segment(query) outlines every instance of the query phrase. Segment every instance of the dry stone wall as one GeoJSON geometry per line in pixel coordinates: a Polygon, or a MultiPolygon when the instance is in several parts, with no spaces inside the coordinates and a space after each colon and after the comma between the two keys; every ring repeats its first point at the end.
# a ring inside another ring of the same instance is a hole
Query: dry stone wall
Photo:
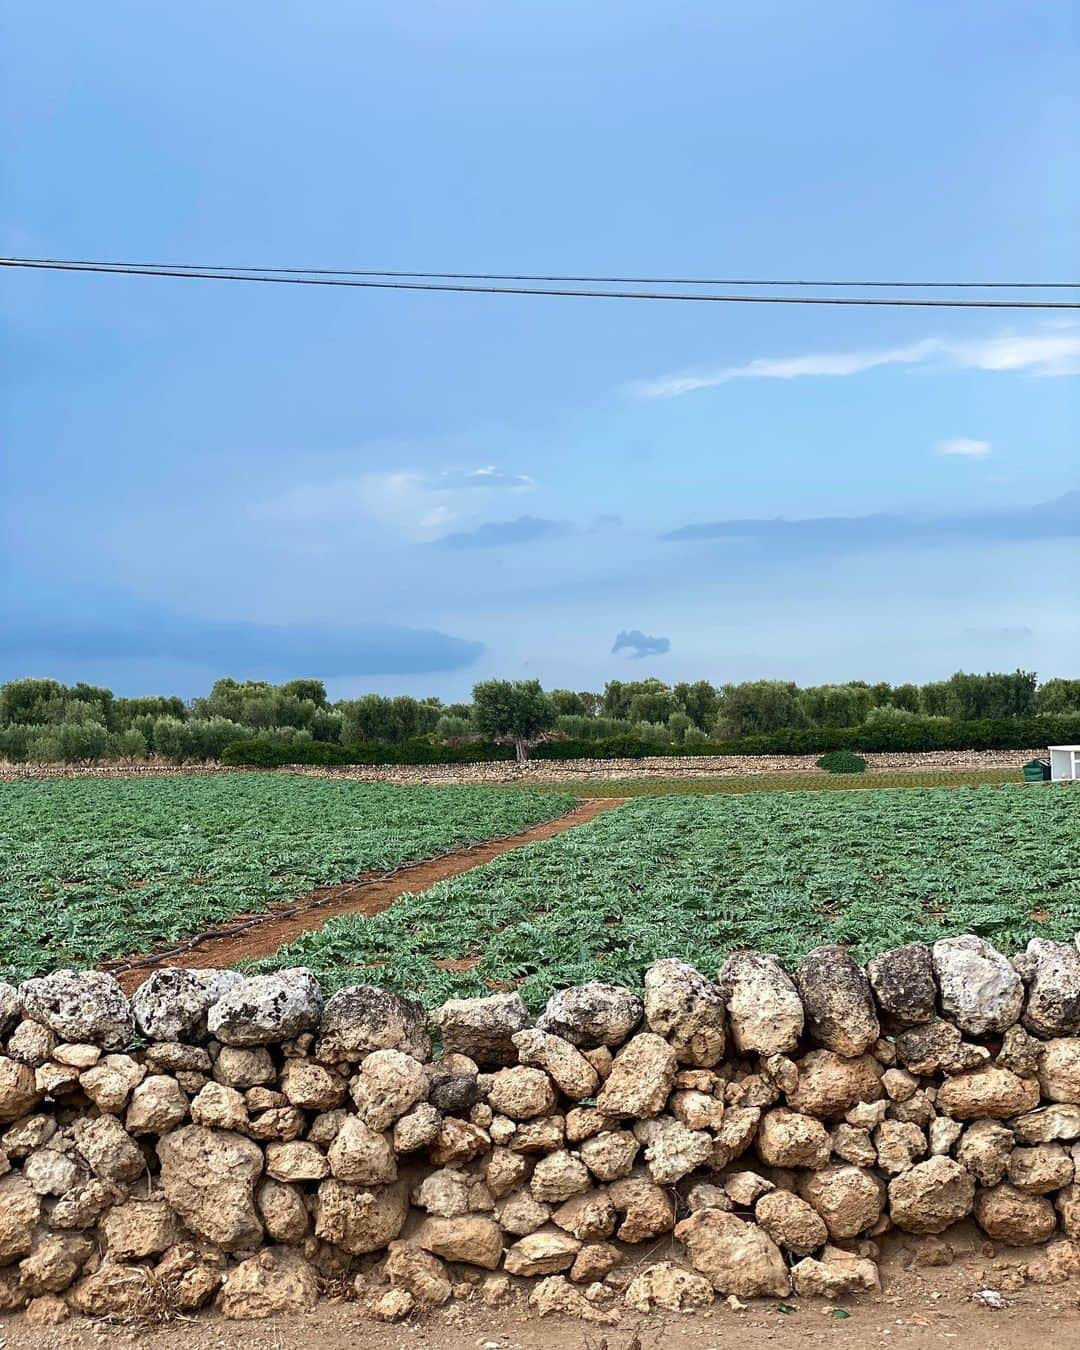
{"type": "Polygon", "coordinates": [[[233,971],[157,970],[130,1000],[106,973],[59,971],[0,992],[0,1310],[51,1323],[72,1315],[152,1317],[209,1306],[237,1320],[308,1308],[324,1293],[349,1294],[385,1321],[455,1298],[528,1299],[535,1309],[614,1323],[623,1311],[703,1307],[717,1296],[837,1298],[879,1288],[878,1244],[890,1229],[929,1243],[960,1220],[973,1220],[995,1244],[1038,1248],[1023,1269],[1028,1280],[1052,1282],[1080,1275],[1080,948],[1036,939],[1012,961],[972,935],[888,951],[860,969],[841,946],[815,949],[790,973],[772,955],[734,952],[712,980],[679,960],[658,961],[645,975],[643,995],[597,982],[557,993],[535,1020],[515,992],[447,1002],[427,1015],[417,1002],[370,986],[347,987],[326,1000],[307,969],[246,978],[233,971]]]}

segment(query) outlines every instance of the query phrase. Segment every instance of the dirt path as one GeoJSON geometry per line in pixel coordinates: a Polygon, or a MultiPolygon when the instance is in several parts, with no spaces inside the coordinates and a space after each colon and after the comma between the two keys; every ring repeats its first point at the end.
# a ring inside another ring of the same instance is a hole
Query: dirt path
{"type": "Polygon", "coordinates": [[[172,965],[189,968],[230,967],[241,961],[267,956],[306,932],[321,928],[329,919],[347,914],[375,915],[389,908],[403,894],[423,891],[442,880],[465,872],[502,854],[554,836],[588,822],[602,812],[622,804],[622,798],[587,799],[563,817],[541,823],[515,835],[479,843],[352,882],[320,887],[290,904],[253,915],[236,915],[223,925],[187,939],[183,944],[155,953],[104,963],[101,968],[115,974],[125,991],[130,994],[156,969],[172,965]]]}

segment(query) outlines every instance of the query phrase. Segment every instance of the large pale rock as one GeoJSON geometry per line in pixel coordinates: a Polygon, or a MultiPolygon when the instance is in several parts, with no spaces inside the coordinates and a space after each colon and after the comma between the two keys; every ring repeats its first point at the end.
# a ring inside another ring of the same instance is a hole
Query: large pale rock
{"type": "Polygon", "coordinates": [[[1052,1142],[1056,1140],[1069,1141],[1080,1139],[1080,1106],[1061,1104],[1056,1104],[1027,1113],[1015,1119],[1011,1123],[1017,1139],[1026,1144],[1052,1142]]]}
{"type": "Polygon", "coordinates": [[[975,1200],[974,1209],[976,1221],[990,1238],[1008,1245],[1021,1246],[1041,1244],[1052,1236],[1056,1228],[1056,1217],[1053,1205],[1046,1197],[1026,1194],[1007,1183],[1003,1183],[990,1189],[980,1190],[975,1200]]]}
{"type": "Polygon", "coordinates": [[[1013,1150],[1008,1158],[1007,1169],[1008,1181],[1018,1190],[1031,1194],[1046,1195],[1073,1183],[1075,1170],[1072,1158],[1060,1144],[1044,1144],[1031,1147],[1020,1147],[1013,1150]]]}
{"type": "Polygon", "coordinates": [[[868,961],[866,970],[871,989],[882,1012],[896,1027],[908,1027],[930,1022],[935,1014],[937,991],[930,947],[921,943],[913,943],[884,952],[868,961]]]}
{"type": "Polygon", "coordinates": [[[932,954],[935,973],[941,993],[941,1005],[945,1016],[951,1018],[963,1033],[975,1036],[985,1036],[1002,1032],[1018,1020],[1024,1001],[1024,989],[1019,976],[1007,959],[987,942],[977,936],[967,935],[935,941],[932,954]]]}
{"type": "Polygon", "coordinates": [[[550,1076],[563,1094],[576,1102],[594,1095],[599,1084],[599,1076],[596,1070],[574,1045],[563,1037],[534,1028],[517,1032],[512,1038],[521,1064],[542,1069],[550,1076]]]}
{"type": "Polygon", "coordinates": [[[787,1168],[802,1167],[817,1169],[828,1164],[830,1152],[830,1138],[824,1126],[814,1117],[782,1108],[776,1108],[765,1113],[759,1125],[756,1146],[760,1158],[768,1165],[787,1168]]]}
{"type": "Polygon", "coordinates": [[[527,1009],[519,994],[514,992],[496,994],[481,998],[448,1000],[430,1014],[429,1020],[441,1038],[444,1054],[458,1053],[468,1056],[479,1064],[500,1066],[515,1059],[514,1034],[528,1027],[531,1020],[527,1009]]]}
{"type": "Polygon", "coordinates": [[[134,1088],[125,1118],[125,1128],[131,1134],[165,1134],[178,1127],[186,1119],[189,1109],[188,1099],[177,1081],[169,1075],[154,1075],[147,1077],[134,1088]]]}
{"type": "Polygon", "coordinates": [[[1034,1110],[1039,1105],[1039,1085],[1034,1080],[1021,1078],[1009,1070],[993,1065],[988,1066],[947,1078],[938,1091],[937,1105],[940,1112],[958,1120],[974,1120],[978,1118],[1003,1119],[1034,1110]]]}
{"type": "Polygon", "coordinates": [[[620,1046],[640,1023],[643,1013],[643,1001],[630,991],[621,987],[594,981],[554,993],[536,1024],[539,1029],[561,1037],[577,1047],[620,1046]]]}
{"type": "Polygon", "coordinates": [[[792,1110],[827,1120],[840,1119],[858,1103],[872,1103],[884,1097],[881,1065],[870,1054],[852,1058],[841,1057],[831,1050],[822,1049],[809,1052],[797,1061],[799,1074],[797,1086],[787,1097],[792,1110]]]}
{"type": "Polygon", "coordinates": [[[243,977],[236,971],[213,972],[220,978],[214,985],[202,977],[212,972],[195,972],[181,968],[167,968],[153,971],[132,997],[132,1009],[138,1030],[147,1040],[157,1042],[180,1042],[200,1038],[205,1034],[207,1014],[212,1003],[230,988],[242,983],[243,977]]]}
{"type": "Polygon", "coordinates": [[[28,1065],[0,1055],[0,1122],[15,1121],[31,1110],[41,1098],[34,1070],[28,1065]]]}
{"type": "Polygon", "coordinates": [[[390,1049],[399,1051],[425,1062],[431,1055],[431,1042],[425,1028],[425,1012],[418,1002],[393,992],[370,986],[350,986],[337,991],[326,1003],[322,1013],[316,1053],[323,1062],[359,1061],[371,1052],[390,1049]]]}
{"type": "Polygon", "coordinates": [[[104,1238],[109,1259],[118,1262],[138,1260],[163,1253],[179,1241],[180,1232],[175,1213],[163,1199],[130,1199],[114,1207],[106,1213],[100,1224],[100,1230],[104,1238]]]}
{"type": "Polygon", "coordinates": [[[289,1247],[280,1246],[266,1249],[240,1263],[228,1272],[218,1297],[217,1308],[227,1320],[257,1320],[280,1314],[296,1313],[310,1310],[318,1300],[318,1281],[314,1268],[298,1251],[289,1247]]]}
{"type": "Polygon", "coordinates": [[[16,1027],[22,1016],[22,1010],[19,992],[16,987],[6,981],[0,980],[0,1039],[10,1034],[16,1027]]]}
{"type": "Polygon", "coordinates": [[[95,1175],[104,1180],[114,1182],[131,1181],[146,1171],[146,1162],[138,1146],[115,1117],[104,1115],[96,1118],[81,1116],[73,1125],[73,1136],[79,1152],[95,1175]]]}
{"type": "Polygon", "coordinates": [[[560,1203],[587,1190],[592,1182],[589,1173],[581,1159],[564,1150],[558,1150],[540,1158],[535,1166],[530,1183],[530,1190],[536,1200],[547,1203],[560,1203]]]}
{"type": "Polygon", "coordinates": [[[743,1297],[784,1297],[791,1288],[787,1267],[780,1250],[763,1229],[730,1213],[715,1209],[702,1209],[676,1226],[675,1237],[686,1246],[688,1258],[693,1268],[708,1279],[714,1289],[721,1294],[743,1297]]]}
{"type": "Polygon", "coordinates": [[[79,1079],[81,1089],[102,1112],[119,1115],[124,1111],[134,1089],[146,1075],[146,1069],[130,1055],[112,1054],[104,1057],[94,1066],[82,1072],[79,1079]]]}
{"type": "Polygon", "coordinates": [[[555,1224],[583,1242],[609,1238],[614,1231],[617,1220],[617,1212],[609,1195],[604,1190],[591,1190],[571,1198],[558,1207],[552,1217],[555,1224]]]}
{"type": "Polygon", "coordinates": [[[1027,986],[1027,999],[1022,1018],[1023,1026],[1043,1038],[1077,1035],[1080,1031],[1080,950],[1073,944],[1036,938],[1030,940],[1024,954],[1015,958],[1013,963],[1027,986]]]}
{"type": "Polygon", "coordinates": [[[254,1204],[254,1187],[263,1167],[263,1152],[255,1142],[231,1132],[213,1130],[197,1125],[188,1125],[162,1138],[156,1147],[161,1164],[161,1182],[166,1200],[195,1235],[230,1251],[253,1247],[262,1239],[262,1229],[254,1204]]]}
{"type": "Polygon", "coordinates": [[[597,1096],[596,1105],[603,1114],[613,1117],[651,1117],[662,1111],[673,1085],[678,1066],[675,1052],[667,1041],[653,1033],[646,1032],[634,1036],[615,1056],[611,1072],[597,1096]]]}
{"type": "Polygon", "coordinates": [[[727,1011],[733,1042],[740,1053],[757,1053],[763,1056],[777,1054],[786,1055],[797,1047],[803,1031],[804,1011],[798,992],[778,959],[770,955],[744,951],[729,954],[719,973],[718,983],[727,1011]]]}
{"type": "Polygon", "coordinates": [[[568,1270],[573,1264],[582,1243],[570,1234],[556,1227],[546,1227],[538,1230],[520,1239],[507,1250],[504,1262],[504,1268],[508,1274],[525,1277],[549,1275],[568,1270]]]}
{"type": "Polygon", "coordinates": [[[829,1238],[825,1222],[810,1204],[789,1191],[777,1189],[760,1196],[755,1205],[755,1220],[778,1246],[798,1256],[805,1256],[823,1246],[829,1238]]]}
{"type": "Polygon", "coordinates": [[[557,1094],[550,1078],[542,1069],[520,1065],[498,1070],[493,1076],[487,1097],[490,1109],[513,1120],[526,1120],[552,1113],[557,1105],[557,1094]]]}
{"type": "Polygon", "coordinates": [[[223,1085],[243,1092],[254,1087],[275,1083],[277,1075],[273,1061],[266,1047],[248,1048],[225,1045],[221,1050],[213,1064],[213,1079],[223,1085]]]}
{"type": "Polygon", "coordinates": [[[407,1290],[418,1303],[429,1306],[441,1306],[451,1298],[452,1286],[441,1261],[436,1257],[406,1242],[396,1241],[390,1244],[383,1272],[393,1287],[407,1290]]]}
{"type": "Polygon", "coordinates": [[[956,1149],[957,1160],[984,1186],[994,1186],[1005,1177],[1009,1157],[1015,1145],[1015,1137],[1010,1129],[996,1120],[988,1119],[976,1120],[964,1130],[956,1149]]]}
{"type": "Polygon", "coordinates": [[[497,1269],[502,1258],[502,1233],[497,1223],[480,1215],[474,1214],[453,1218],[426,1217],[412,1236],[416,1245],[446,1260],[461,1262],[490,1270],[497,1269]]]}
{"type": "Polygon", "coordinates": [[[122,1050],[133,1038],[135,1026],[131,1005],[113,976],[97,971],[78,972],[62,969],[25,981],[19,988],[19,997],[26,1016],[45,1025],[62,1041],[84,1043],[110,1050],[122,1050]]]}
{"type": "Polygon", "coordinates": [[[1038,1056],[1038,1079],[1042,1097],[1051,1102],[1080,1105],[1080,1037],[1063,1037],[1046,1041],[1038,1056]]]}
{"type": "Polygon", "coordinates": [[[803,1174],[799,1180],[800,1195],[812,1206],[825,1222],[830,1237],[836,1241],[851,1238],[874,1227],[883,1212],[886,1191],[884,1183],[869,1170],[848,1164],[833,1164],[819,1171],[803,1174]]]}
{"type": "Polygon", "coordinates": [[[222,994],[208,1011],[208,1031],[224,1044],[241,1047],[263,1045],[289,1040],[318,1027],[323,1004],[320,986],[311,971],[304,967],[293,967],[271,974],[249,977],[222,994]]]}
{"type": "Polygon", "coordinates": [[[874,1292],[880,1289],[878,1268],[874,1261],[864,1258],[816,1260],[808,1256],[792,1267],[791,1276],[795,1292],[802,1297],[819,1297],[835,1300],[861,1292],[874,1292]]]}
{"type": "Polygon", "coordinates": [[[704,1276],[690,1272],[671,1262],[663,1262],[651,1267],[635,1278],[627,1288],[625,1299],[628,1306],[642,1313],[648,1313],[658,1308],[667,1311],[676,1312],[710,1305],[714,1299],[713,1285],[704,1276]]]}
{"type": "Polygon", "coordinates": [[[408,1213],[408,1188],[401,1182],[392,1185],[369,1188],[361,1187],[329,1178],[320,1184],[315,1215],[315,1235],[353,1255],[363,1254],[380,1250],[401,1233],[408,1213]]]}
{"type": "Polygon", "coordinates": [[[609,1196],[616,1209],[623,1217],[616,1235],[623,1242],[634,1243],[650,1240],[672,1230],[675,1222],[675,1205],[670,1192],[640,1175],[633,1175],[614,1181],[609,1190],[609,1196]]]}
{"type": "Polygon", "coordinates": [[[842,945],[828,945],[813,949],[800,962],[795,973],[795,981],[804,1006],[809,1035],[821,1045],[841,1056],[854,1057],[864,1054],[877,1040],[880,1034],[880,1026],[866,975],[842,945]]]}
{"type": "Polygon", "coordinates": [[[290,1059],[285,1064],[277,1087],[289,1104],[304,1110],[325,1111],[337,1108],[345,1098],[345,1085],[340,1077],[323,1066],[304,1059],[290,1059]]]}
{"type": "Polygon", "coordinates": [[[910,1233],[937,1234],[971,1213],[975,1196],[975,1179],[961,1164],[947,1157],[935,1156],[904,1171],[889,1183],[888,1194],[891,1219],[898,1228],[910,1233]]]}
{"type": "Polygon", "coordinates": [[[711,1160],[713,1149],[713,1137],[705,1131],[690,1129],[680,1121],[668,1116],[638,1121],[634,1128],[635,1135],[645,1146],[644,1160],[651,1179],[658,1184],[670,1185],[711,1160]]]}
{"type": "Polygon", "coordinates": [[[41,1217],[41,1200],[24,1177],[16,1172],[0,1177],[0,1267],[8,1265],[14,1261],[29,1254],[33,1245],[35,1227],[41,1217]]]}
{"type": "Polygon", "coordinates": [[[429,1081],[426,1067],[412,1056],[392,1048],[370,1053],[362,1062],[350,1085],[350,1091],[358,1112],[369,1127],[380,1132],[387,1129],[419,1103],[424,1101],[428,1093],[429,1081]]]}
{"type": "Polygon", "coordinates": [[[396,1162],[389,1135],[374,1132],[358,1116],[346,1116],[328,1152],[329,1165],[334,1178],[356,1185],[367,1186],[392,1184],[397,1178],[396,1162]]]}
{"type": "Polygon", "coordinates": [[[726,1044],[726,1022],[723,1001],[715,985],[688,963],[675,959],[655,962],[646,972],[644,978],[644,1012],[647,1027],[670,1042],[680,1063],[710,1068],[723,1058],[726,1044]]]}

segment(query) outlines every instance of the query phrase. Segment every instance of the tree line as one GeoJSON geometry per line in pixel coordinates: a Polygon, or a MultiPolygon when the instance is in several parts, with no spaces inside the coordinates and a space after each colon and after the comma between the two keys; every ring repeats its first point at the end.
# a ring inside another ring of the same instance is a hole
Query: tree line
{"type": "Polygon", "coordinates": [[[543,690],[538,681],[487,680],[475,685],[471,703],[374,694],[331,702],[320,679],[296,679],[282,684],[227,678],[216,681],[207,696],[186,701],[174,696],[119,697],[106,688],[83,683],[67,686],[52,679],[18,679],[0,686],[0,759],[30,762],[165,759],[176,763],[219,759],[225,747],[239,741],[404,746],[422,742],[450,746],[481,740],[513,745],[520,758],[543,738],[563,738],[577,742],[612,742],[626,738],[659,752],[802,730],[907,726],[913,744],[921,728],[932,731],[944,724],[1080,715],[1080,679],[1055,679],[1040,684],[1034,672],[1018,670],[1012,673],[957,674],[922,685],[855,682],[800,687],[791,681],[765,680],[715,685],[705,680],[670,685],[656,678],[609,681],[602,691],[543,690]]]}

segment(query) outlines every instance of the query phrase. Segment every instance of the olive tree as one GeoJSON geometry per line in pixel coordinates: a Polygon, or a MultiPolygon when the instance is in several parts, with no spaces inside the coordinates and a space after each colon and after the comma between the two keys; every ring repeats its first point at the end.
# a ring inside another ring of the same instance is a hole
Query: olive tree
{"type": "Polygon", "coordinates": [[[554,726],[557,714],[555,705],[542,688],[538,680],[512,681],[492,679],[478,683],[473,689],[474,719],[479,732],[493,739],[513,741],[518,763],[525,763],[530,748],[542,732],[554,726]]]}

